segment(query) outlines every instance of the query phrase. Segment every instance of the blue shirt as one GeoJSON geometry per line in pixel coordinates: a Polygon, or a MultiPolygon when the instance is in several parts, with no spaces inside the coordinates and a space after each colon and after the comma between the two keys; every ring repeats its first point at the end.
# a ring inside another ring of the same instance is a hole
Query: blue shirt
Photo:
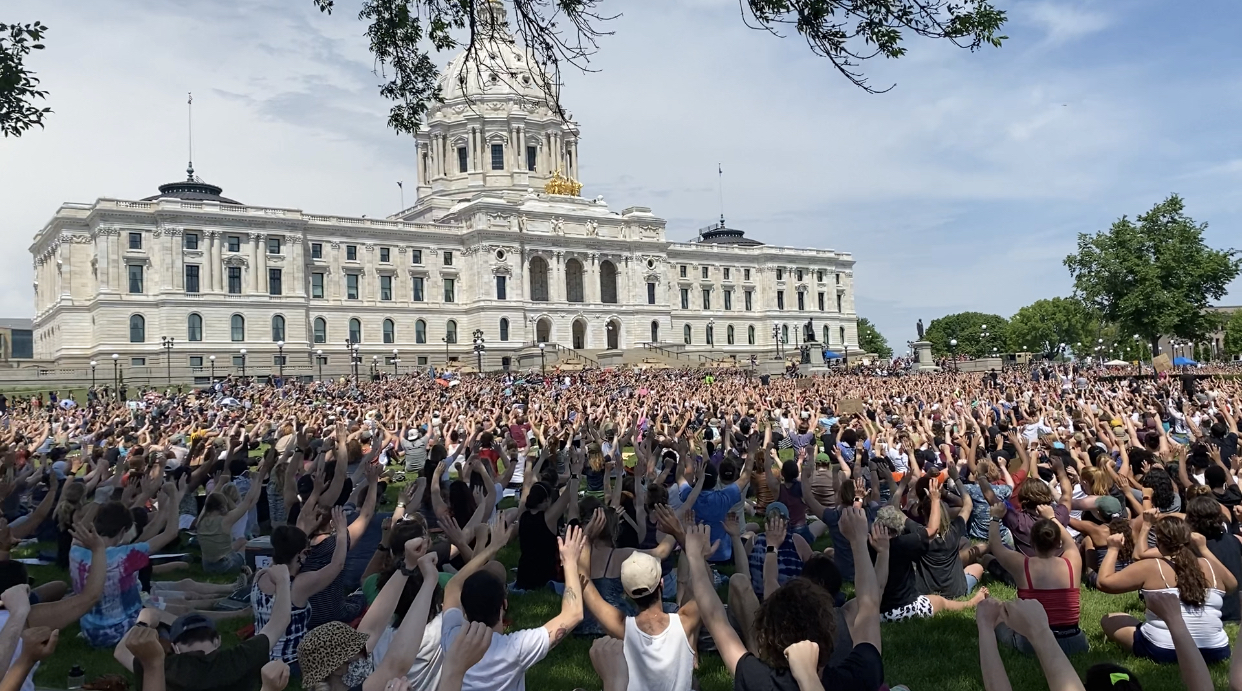
{"type": "MultiPolygon", "coordinates": [[[[740,489],[732,484],[720,489],[706,490],[702,491],[693,507],[697,520],[708,525],[711,533],[710,537],[713,542],[719,540],[720,544],[718,548],[707,560],[714,562],[729,562],[732,558],[732,539],[724,530],[723,523],[731,509],[742,501],[740,489]]],[[[682,483],[679,495],[684,503],[693,489],[690,485],[682,483]]]]}

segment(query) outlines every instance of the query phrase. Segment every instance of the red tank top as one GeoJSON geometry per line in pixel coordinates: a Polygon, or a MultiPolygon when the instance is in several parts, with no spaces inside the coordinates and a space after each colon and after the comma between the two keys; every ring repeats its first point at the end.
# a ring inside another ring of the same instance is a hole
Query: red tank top
{"type": "MultiPolygon", "coordinates": [[[[1036,600],[1043,605],[1047,613],[1049,624],[1051,628],[1078,626],[1080,615],[1080,592],[1077,587],[1046,589],[1038,589],[1030,587],[1032,582],[1029,570],[1029,558],[1024,558],[1024,569],[1027,587],[1018,589],[1017,598],[1036,600]]],[[[1059,557],[1066,563],[1070,582],[1074,583],[1072,566],[1065,557],[1059,557]]]]}

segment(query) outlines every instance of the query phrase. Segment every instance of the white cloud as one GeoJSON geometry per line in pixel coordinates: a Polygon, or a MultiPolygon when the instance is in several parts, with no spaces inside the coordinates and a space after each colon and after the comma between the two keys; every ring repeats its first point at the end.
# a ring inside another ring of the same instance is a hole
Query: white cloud
{"type": "Polygon", "coordinates": [[[1089,8],[1092,2],[1033,2],[1016,5],[1016,11],[1045,31],[1045,41],[1051,45],[1057,45],[1073,41],[1107,29],[1112,23],[1112,18],[1103,12],[1089,8]]]}

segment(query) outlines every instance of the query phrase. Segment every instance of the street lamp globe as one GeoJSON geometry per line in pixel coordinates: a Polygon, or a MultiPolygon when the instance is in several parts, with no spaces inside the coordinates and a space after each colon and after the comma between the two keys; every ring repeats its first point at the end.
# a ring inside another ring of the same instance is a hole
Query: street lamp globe
{"type": "Polygon", "coordinates": [[[323,352],[323,350],[322,349],[318,349],[315,351],[317,356],[322,356],[323,352]]]}
{"type": "Polygon", "coordinates": [[[958,341],[955,339],[950,339],[950,343],[949,341],[950,346],[955,347],[958,345],[958,341]]]}
{"type": "Polygon", "coordinates": [[[278,341],[277,340],[277,344],[278,348],[283,348],[283,347],[285,344],[286,343],[282,340],[278,341]]]}
{"type": "Polygon", "coordinates": [[[247,351],[245,348],[243,348],[239,351],[242,356],[246,355],[247,351]]]}
{"type": "Polygon", "coordinates": [[[216,360],[216,356],[215,355],[211,355],[210,357],[209,355],[209,360],[213,362],[216,360]]]}
{"type": "Polygon", "coordinates": [[[90,366],[95,367],[97,364],[98,363],[94,360],[91,360],[90,362],[90,366]]]}
{"type": "Polygon", "coordinates": [[[539,345],[539,349],[542,351],[545,350],[546,346],[546,343],[542,343],[542,341],[539,345]]]}
{"type": "Polygon", "coordinates": [[[111,357],[115,362],[119,357],[119,355],[115,353],[111,355],[111,357]]]}

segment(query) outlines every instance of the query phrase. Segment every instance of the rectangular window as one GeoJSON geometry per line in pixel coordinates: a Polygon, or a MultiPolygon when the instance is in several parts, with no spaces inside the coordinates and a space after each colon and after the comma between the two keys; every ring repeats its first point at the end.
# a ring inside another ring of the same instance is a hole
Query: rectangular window
{"type": "Polygon", "coordinates": [[[496,298],[499,300],[507,300],[507,280],[505,276],[499,275],[495,277],[496,287],[496,298]]]}
{"type": "Polygon", "coordinates": [[[277,255],[281,254],[281,238],[268,238],[267,243],[267,254],[277,255]]]}
{"type": "Polygon", "coordinates": [[[723,299],[724,309],[727,311],[732,310],[732,290],[725,290],[723,293],[723,299]]]}
{"type": "Polygon", "coordinates": [[[411,252],[412,264],[419,265],[423,264],[422,249],[412,249],[411,252]]]}
{"type": "Polygon", "coordinates": [[[533,146],[527,146],[526,151],[526,156],[527,170],[531,172],[536,172],[537,152],[537,147],[533,146]]]}
{"type": "Polygon", "coordinates": [[[841,281],[841,276],[838,272],[836,275],[835,273],[835,283],[836,285],[840,285],[841,281]]]}
{"type": "Polygon", "coordinates": [[[268,272],[269,276],[269,295],[277,296],[282,294],[282,270],[275,268],[269,268],[268,272]]]}
{"type": "Polygon", "coordinates": [[[273,355],[273,366],[284,367],[287,363],[286,356],[278,355],[273,355]]]}
{"type": "Polygon", "coordinates": [[[227,267],[227,280],[228,284],[227,288],[229,294],[241,294],[242,290],[242,267],[227,267]]]}
{"type": "Polygon", "coordinates": [[[196,250],[199,248],[199,237],[197,233],[186,233],[183,237],[183,249],[196,250]]]}
{"type": "Polygon", "coordinates": [[[139,294],[143,293],[143,265],[132,264],[128,266],[128,273],[129,293],[134,294],[139,294]]]}
{"type": "Polygon", "coordinates": [[[685,265],[681,265],[679,268],[681,278],[686,278],[688,274],[688,267],[685,265]]]}
{"type": "Polygon", "coordinates": [[[778,310],[785,310],[784,291],[776,291],[777,302],[777,306],[778,310]]]}
{"type": "Polygon", "coordinates": [[[681,310],[689,309],[689,290],[686,288],[680,288],[680,298],[681,310]]]}
{"type": "Polygon", "coordinates": [[[491,144],[491,170],[504,170],[504,144],[491,144]]]}
{"type": "Polygon", "coordinates": [[[842,296],[838,294],[836,298],[837,306],[837,312],[840,313],[843,311],[842,306],[842,296]]]}
{"type": "Polygon", "coordinates": [[[799,311],[805,311],[805,293],[799,291],[797,294],[797,303],[799,311]]]}
{"type": "Polygon", "coordinates": [[[702,291],[702,305],[704,310],[711,310],[711,291],[706,289],[702,291]]]}
{"type": "Polygon", "coordinates": [[[782,268],[777,268],[776,271],[776,280],[781,281],[784,277],[784,273],[782,268]]]}
{"type": "Polygon", "coordinates": [[[743,270],[743,281],[751,281],[751,271],[748,267],[743,270]]]}
{"type": "Polygon", "coordinates": [[[825,311],[825,294],[821,291],[818,295],[818,307],[819,311],[825,311]]]}
{"type": "Polygon", "coordinates": [[[380,301],[392,301],[392,277],[390,276],[384,275],[380,277],[380,301]]]}
{"type": "Polygon", "coordinates": [[[128,235],[128,245],[130,250],[138,250],[142,249],[142,233],[138,232],[130,232],[128,235]]]}
{"type": "Polygon", "coordinates": [[[817,276],[817,282],[822,283],[824,280],[824,272],[823,270],[819,270],[816,272],[817,276]]]}
{"type": "Polygon", "coordinates": [[[413,277],[413,288],[412,293],[413,297],[413,301],[420,302],[425,301],[424,292],[424,277],[413,277]]]}
{"type": "Polygon", "coordinates": [[[311,298],[324,298],[324,273],[311,273],[311,298]]]}
{"type": "Polygon", "coordinates": [[[232,363],[233,367],[238,368],[243,367],[245,362],[245,356],[241,355],[233,355],[232,358],[232,363]]]}
{"type": "Polygon", "coordinates": [[[203,356],[189,356],[189,367],[197,369],[203,367],[203,356]]]}
{"type": "Polygon", "coordinates": [[[185,265],[185,291],[188,293],[196,293],[200,292],[200,266],[196,265],[185,265]]]}
{"type": "Polygon", "coordinates": [[[753,311],[753,306],[752,291],[744,291],[744,309],[747,311],[753,311]]]}
{"type": "Polygon", "coordinates": [[[723,279],[726,280],[730,280],[730,269],[728,268],[723,268],[723,279]]]}
{"type": "Polygon", "coordinates": [[[450,278],[443,279],[444,295],[444,302],[449,303],[455,302],[455,280],[450,278]]]}
{"type": "Polygon", "coordinates": [[[390,248],[386,247],[379,248],[380,260],[381,263],[390,263],[390,248]]]}
{"type": "Polygon", "coordinates": [[[323,255],[323,247],[322,243],[311,243],[311,255],[313,259],[321,259],[323,255]]]}
{"type": "Polygon", "coordinates": [[[799,269],[797,270],[796,271],[796,280],[798,281],[802,281],[804,275],[803,270],[799,269]]]}
{"type": "Polygon", "coordinates": [[[709,268],[707,267],[702,267],[701,270],[701,276],[704,280],[709,278],[709,268]]]}
{"type": "Polygon", "coordinates": [[[359,278],[358,274],[346,274],[347,294],[347,299],[352,300],[359,300],[359,278]]]}
{"type": "Polygon", "coordinates": [[[146,365],[146,357],[132,357],[131,360],[131,366],[141,367],[146,365]]]}
{"type": "Polygon", "coordinates": [[[241,244],[241,237],[236,235],[227,236],[227,251],[232,252],[240,252],[241,244]]]}
{"type": "Polygon", "coordinates": [[[357,261],[357,245],[346,245],[346,257],[347,261],[357,261]]]}
{"type": "Polygon", "coordinates": [[[453,266],[453,259],[454,259],[452,251],[443,251],[443,266],[453,266]]]}
{"type": "Polygon", "coordinates": [[[428,365],[428,356],[418,356],[416,361],[418,366],[424,366],[428,365]]]}
{"type": "Polygon", "coordinates": [[[656,283],[652,282],[647,282],[647,303],[651,305],[656,304],[656,283]]]}
{"type": "Polygon", "coordinates": [[[457,154],[459,173],[464,173],[468,172],[468,158],[467,149],[464,145],[457,147],[457,154]]]}

